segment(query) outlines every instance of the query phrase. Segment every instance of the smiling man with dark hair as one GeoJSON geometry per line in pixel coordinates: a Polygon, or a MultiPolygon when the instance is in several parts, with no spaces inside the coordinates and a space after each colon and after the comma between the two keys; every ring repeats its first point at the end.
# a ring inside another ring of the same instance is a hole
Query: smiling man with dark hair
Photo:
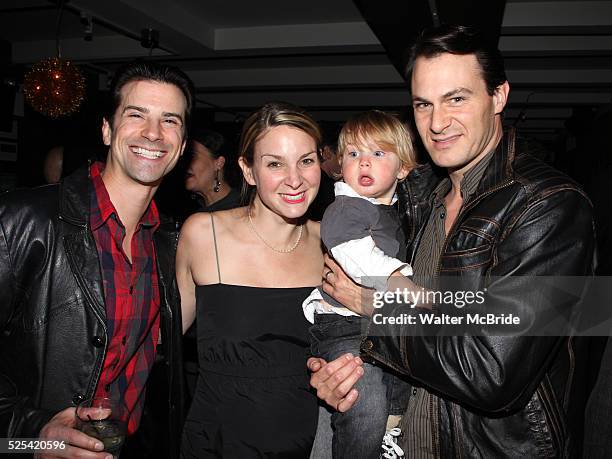
{"type": "Polygon", "coordinates": [[[193,101],[192,83],[179,69],[142,62],[125,66],[117,72],[111,92],[114,96],[114,110],[102,122],[102,137],[108,151],[106,163],[95,163],[65,178],[60,184],[8,193],[0,198],[0,386],[0,436],[11,438],[33,437],[64,442],[65,448],[41,453],[39,457],[110,457],[102,449],[102,442],[75,429],[75,406],[88,398],[99,396],[122,400],[129,412],[127,423],[128,437],[138,429],[143,411],[146,384],[162,342],[164,349],[163,357],[169,368],[169,438],[161,442],[168,450],[163,457],[176,457],[182,418],[182,373],[180,353],[181,319],[173,270],[177,236],[175,225],[161,217],[152,199],[164,176],[175,166],[185,147],[189,114],[193,101]]]}
{"type": "MultiPolygon", "coordinates": [[[[583,191],[569,178],[526,153],[515,131],[502,129],[502,114],[510,92],[499,50],[488,45],[474,29],[460,26],[444,26],[424,32],[413,47],[410,71],[415,125],[433,163],[447,172],[440,177],[429,164],[415,169],[400,186],[399,193],[409,238],[408,259],[415,272],[413,279],[394,274],[395,285],[415,291],[449,279],[485,292],[482,312],[498,311],[528,318],[531,336],[519,334],[418,333],[409,325],[370,324],[361,348],[362,357],[390,367],[404,375],[414,386],[403,420],[401,446],[410,458],[453,457],[577,457],[581,451],[585,391],[581,389],[585,375],[579,370],[586,358],[582,340],[573,336],[537,336],[546,326],[552,309],[564,318],[571,316],[577,305],[576,298],[564,293],[558,284],[539,282],[536,294],[541,301],[530,303],[529,288],[538,276],[585,276],[592,275],[594,240],[591,206],[583,191]]],[[[328,363],[312,357],[308,365],[314,372],[311,381],[321,399],[342,412],[352,406],[358,395],[352,386],[362,374],[360,357],[346,356],[328,363]]],[[[353,311],[371,317],[373,308],[361,300],[362,293],[330,258],[326,262],[334,273],[325,277],[324,290],[353,311]]],[[[456,315],[461,304],[436,304],[426,313],[456,315]]],[[[380,309],[386,314],[415,313],[411,306],[393,304],[380,309]]]]}

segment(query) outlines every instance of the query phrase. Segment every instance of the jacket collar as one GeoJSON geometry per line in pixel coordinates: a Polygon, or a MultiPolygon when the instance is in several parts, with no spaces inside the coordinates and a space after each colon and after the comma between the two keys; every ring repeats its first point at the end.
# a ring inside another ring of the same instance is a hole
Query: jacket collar
{"type": "MultiPolygon", "coordinates": [[[[90,195],[93,191],[90,170],[91,163],[80,168],[72,174],[61,180],[59,187],[59,215],[60,219],[79,226],[87,227],[89,223],[90,205],[89,199],[90,195]]],[[[162,214],[159,214],[159,225],[170,231],[177,229],[174,220],[162,214]]]]}
{"type": "Polygon", "coordinates": [[[59,215],[60,219],[76,225],[86,227],[89,220],[89,200],[91,189],[91,181],[89,175],[89,164],[79,169],[72,174],[66,177],[60,182],[59,191],[59,215]]]}
{"type": "Polygon", "coordinates": [[[485,170],[478,186],[471,200],[489,192],[512,181],[514,177],[513,164],[515,157],[516,132],[512,127],[505,131],[498,145],[485,170]]]}
{"type": "Polygon", "coordinates": [[[428,202],[432,192],[447,175],[443,169],[436,167],[430,160],[425,164],[417,167],[411,170],[407,178],[398,184],[399,196],[404,198],[404,201],[410,200],[414,204],[423,204],[428,202]]]}

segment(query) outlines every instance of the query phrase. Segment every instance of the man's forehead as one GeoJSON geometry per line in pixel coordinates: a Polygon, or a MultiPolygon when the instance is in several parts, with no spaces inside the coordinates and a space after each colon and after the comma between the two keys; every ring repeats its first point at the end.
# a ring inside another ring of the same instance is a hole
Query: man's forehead
{"type": "Polygon", "coordinates": [[[180,88],[170,83],[160,82],[153,80],[135,80],[127,83],[120,89],[121,99],[121,106],[134,105],[143,106],[157,104],[167,106],[164,110],[184,114],[186,107],[186,99],[180,88]]]}
{"type": "Polygon", "coordinates": [[[484,88],[486,86],[481,67],[475,55],[473,54],[460,55],[448,53],[443,53],[430,57],[420,56],[415,62],[412,74],[411,82],[411,86],[413,97],[418,97],[423,95],[418,93],[423,90],[430,92],[433,89],[437,96],[441,96],[448,93],[454,92],[459,88],[477,89],[481,83],[484,88]]]}

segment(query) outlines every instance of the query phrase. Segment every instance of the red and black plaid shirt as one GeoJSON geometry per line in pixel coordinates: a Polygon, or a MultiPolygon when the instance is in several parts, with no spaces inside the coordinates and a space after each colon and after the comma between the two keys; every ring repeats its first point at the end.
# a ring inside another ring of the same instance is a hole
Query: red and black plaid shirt
{"type": "Polygon", "coordinates": [[[138,427],[144,402],[145,385],[154,362],[160,322],[160,303],[153,237],[153,233],[159,227],[159,214],[153,201],[138,224],[131,242],[131,264],[122,247],[125,234],[125,229],[113,205],[100,175],[104,168],[103,163],[95,163],[90,167],[94,191],[90,199],[90,224],[99,254],[105,298],[107,333],[109,342],[100,379],[94,395],[118,397],[124,401],[130,413],[128,424],[128,434],[132,434],[138,427]]]}

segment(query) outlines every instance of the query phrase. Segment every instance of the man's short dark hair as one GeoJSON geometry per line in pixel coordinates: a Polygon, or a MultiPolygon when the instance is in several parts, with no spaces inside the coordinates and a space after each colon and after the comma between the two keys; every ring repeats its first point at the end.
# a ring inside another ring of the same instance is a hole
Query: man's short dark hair
{"type": "Polygon", "coordinates": [[[507,81],[502,54],[495,44],[485,38],[481,32],[472,27],[457,25],[443,25],[438,27],[426,29],[417,38],[411,49],[410,57],[406,74],[411,75],[415,62],[419,57],[432,58],[445,53],[460,55],[474,54],[482,70],[482,75],[486,85],[488,94],[493,95],[496,88],[507,81]]]}
{"type": "Polygon", "coordinates": [[[190,78],[179,68],[148,61],[134,61],[121,66],[115,73],[111,84],[110,91],[111,100],[105,118],[112,127],[114,115],[117,109],[121,104],[121,90],[127,84],[134,81],[152,81],[174,85],[181,90],[186,100],[186,104],[184,126],[185,133],[187,133],[190,122],[192,109],[194,104],[194,85],[190,78]]]}
{"type": "Polygon", "coordinates": [[[217,158],[223,155],[222,148],[225,142],[223,135],[218,132],[212,130],[199,128],[192,128],[189,136],[189,140],[198,142],[209,150],[213,157],[217,158]]]}

